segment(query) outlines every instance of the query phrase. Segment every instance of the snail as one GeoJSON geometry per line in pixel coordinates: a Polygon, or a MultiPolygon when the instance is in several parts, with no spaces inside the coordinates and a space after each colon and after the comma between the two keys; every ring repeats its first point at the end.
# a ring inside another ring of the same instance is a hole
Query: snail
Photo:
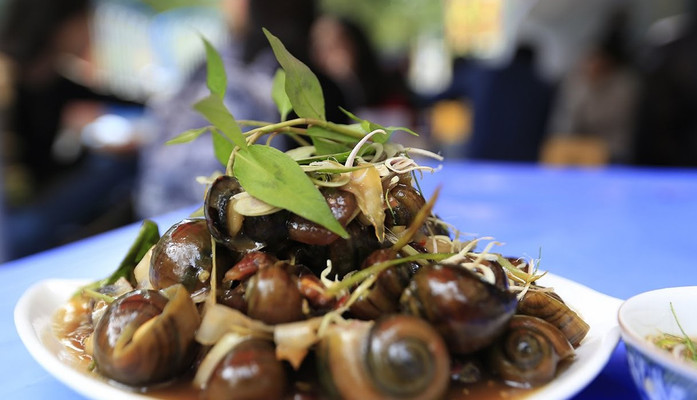
{"type": "Polygon", "coordinates": [[[246,292],[247,306],[247,315],[252,318],[260,320],[268,324],[276,324],[296,321],[304,319],[302,302],[303,298],[299,290],[296,277],[289,272],[290,265],[283,262],[279,262],[261,269],[249,279],[246,292]]]}
{"type": "MultiPolygon", "coordinates": [[[[215,180],[208,189],[204,202],[204,215],[210,234],[216,241],[232,251],[242,253],[260,249],[266,245],[263,240],[284,240],[287,233],[278,230],[283,224],[276,225],[277,219],[285,220],[288,216],[282,213],[277,216],[272,215],[279,210],[262,203],[256,202],[258,209],[250,211],[248,206],[242,211],[237,205],[236,196],[246,195],[236,178],[226,175],[222,175],[215,180]],[[260,220],[256,220],[257,223],[272,223],[272,228],[260,227],[253,229],[255,223],[246,219],[254,219],[256,215],[265,217],[260,220]],[[262,241],[253,239],[243,232],[243,226],[249,228],[250,232],[256,233],[262,241]]],[[[254,201],[250,196],[243,196],[248,200],[254,201]]]]}
{"type": "Polygon", "coordinates": [[[154,289],[163,289],[179,283],[192,293],[197,293],[206,289],[212,266],[212,245],[206,222],[201,219],[185,219],[171,227],[160,239],[153,249],[150,267],[150,281],[154,289]]]}
{"type": "MultiPolygon", "coordinates": [[[[364,295],[363,293],[350,308],[350,312],[353,317],[366,320],[375,319],[384,314],[399,312],[399,300],[400,296],[409,282],[411,276],[409,264],[399,264],[388,268],[382,271],[378,274],[375,282],[364,295]]],[[[367,268],[375,264],[391,260],[397,257],[396,251],[389,249],[381,249],[373,252],[363,262],[362,268],[367,268]]]]}
{"type": "Polygon", "coordinates": [[[510,321],[505,332],[497,343],[490,348],[489,359],[492,369],[505,380],[525,387],[538,386],[548,382],[554,378],[559,361],[573,357],[574,349],[563,334],[551,324],[539,318],[525,315],[515,315],[510,321]]]}
{"type": "Polygon", "coordinates": [[[403,310],[410,314],[419,316],[430,322],[444,337],[449,348],[453,353],[463,355],[470,354],[491,344],[505,328],[508,321],[515,312],[517,301],[515,294],[488,282],[466,268],[454,265],[443,265],[439,264],[420,268],[411,281],[400,300],[403,310]]]}
{"type": "Polygon", "coordinates": [[[235,345],[222,359],[216,366],[206,384],[202,394],[202,399],[220,399],[231,398],[243,400],[270,400],[282,398],[288,386],[286,373],[283,363],[276,358],[274,346],[269,341],[259,338],[250,337],[235,345]]]}
{"type": "Polygon", "coordinates": [[[292,265],[264,252],[255,251],[247,254],[229,270],[224,274],[223,285],[233,285],[230,289],[226,289],[219,298],[222,303],[243,312],[254,319],[258,319],[268,324],[277,324],[303,320],[311,310],[320,310],[327,311],[334,306],[336,299],[326,294],[326,289],[321,281],[308,269],[301,265],[292,265]],[[310,308],[305,309],[305,301],[310,308]]]}
{"type": "Polygon", "coordinates": [[[368,400],[375,399],[431,399],[442,398],[448,386],[449,378],[450,358],[443,339],[427,322],[412,316],[393,314],[373,322],[355,321],[345,325],[333,325],[319,344],[317,352],[319,365],[320,381],[324,389],[330,396],[349,400],[354,399],[368,400]]]}
{"type": "Polygon", "coordinates": [[[518,313],[528,315],[535,316],[543,319],[557,327],[568,339],[572,346],[577,347],[590,330],[590,326],[563,302],[555,293],[536,290],[530,290],[523,296],[518,305],[518,313]]]}
{"type": "Polygon", "coordinates": [[[113,380],[132,386],[143,386],[161,382],[175,377],[190,366],[195,346],[194,335],[200,323],[200,318],[197,310],[186,289],[180,284],[168,289],[169,299],[159,291],[149,290],[138,290],[132,291],[118,298],[108,306],[104,315],[96,325],[94,333],[94,359],[100,372],[113,380]]]}
{"type": "MultiPolygon", "coordinates": [[[[326,228],[292,213],[287,222],[288,232],[289,238],[295,241],[311,245],[327,245],[333,242],[339,238],[338,234],[333,233],[326,228]]],[[[349,192],[332,189],[323,189],[322,193],[333,215],[342,226],[346,227],[351,220],[355,217],[358,211],[358,205],[355,196],[349,192]]]]}
{"type": "Polygon", "coordinates": [[[387,192],[387,199],[389,210],[386,214],[386,226],[406,226],[410,225],[418,211],[425,205],[426,201],[422,195],[412,186],[403,183],[399,183],[387,192]]]}

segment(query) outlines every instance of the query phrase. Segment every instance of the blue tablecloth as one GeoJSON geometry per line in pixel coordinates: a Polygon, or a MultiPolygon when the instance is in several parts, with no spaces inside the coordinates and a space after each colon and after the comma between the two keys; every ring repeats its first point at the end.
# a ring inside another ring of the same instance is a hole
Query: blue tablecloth
{"type": "MultiPolygon", "coordinates": [[[[506,244],[500,250],[507,254],[537,257],[541,248],[542,268],[623,300],[646,290],[697,283],[691,258],[697,249],[697,237],[691,229],[697,217],[697,171],[668,169],[636,169],[613,167],[597,169],[566,169],[546,168],[532,165],[447,162],[441,172],[425,175],[420,184],[427,194],[442,184],[442,192],[436,208],[438,214],[464,232],[492,236],[506,244]]],[[[21,294],[35,282],[49,278],[100,278],[113,271],[133,239],[139,223],[29,257],[0,265],[0,280],[5,288],[0,294],[0,352],[4,361],[0,365],[0,398],[77,398],[77,394],[57,381],[38,365],[24,348],[15,330],[12,317],[14,307],[21,294]]],[[[626,365],[624,345],[620,344],[607,365],[590,385],[578,395],[576,399],[603,399],[638,398],[626,365]]],[[[156,218],[162,230],[187,215],[188,209],[156,218]]]]}

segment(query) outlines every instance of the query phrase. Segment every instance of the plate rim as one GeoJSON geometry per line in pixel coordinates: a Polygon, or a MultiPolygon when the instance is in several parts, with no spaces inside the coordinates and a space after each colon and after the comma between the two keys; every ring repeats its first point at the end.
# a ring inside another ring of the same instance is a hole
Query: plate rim
{"type": "MultiPolygon", "coordinates": [[[[38,330],[46,330],[51,316],[62,303],[52,305],[51,315],[42,324],[30,318],[30,307],[35,306],[40,291],[53,287],[67,292],[68,288],[75,288],[92,281],[88,279],[59,279],[49,278],[37,282],[25,290],[16,304],[14,311],[14,322],[18,335],[34,360],[54,378],[71,389],[87,398],[100,400],[115,399],[138,400],[153,399],[153,397],[109,382],[79,371],[59,359],[56,353],[45,345],[38,330]]],[[[617,318],[617,313],[623,301],[597,291],[584,285],[548,272],[540,281],[544,286],[553,287],[561,285],[564,291],[581,293],[586,296],[591,295],[598,301],[604,301],[603,321],[605,326],[591,326],[591,330],[579,349],[589,340],[598,341],[597,346],[590,359],[586,359],[579,369],[575,370],[573,364],[551,383],[536,389],[527,396],[527,400],[552,400],[569,398],[583,390],[602,370],[609,360],[620,339],[620,330],[617,318]]],[[[575,302],[569,302],[573,308],[575,302]]],[[[568,297],[561,293],[562,298],[568,297]]]]}

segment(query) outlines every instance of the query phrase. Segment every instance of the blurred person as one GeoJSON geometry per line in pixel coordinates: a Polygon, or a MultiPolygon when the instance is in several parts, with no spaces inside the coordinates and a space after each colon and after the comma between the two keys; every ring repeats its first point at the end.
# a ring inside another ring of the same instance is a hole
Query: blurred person
{"type": "MultiPolygon", "coordinates": [[[[643,89],[638,108],[635,138],[635,162],[640,165],[697,167],[697,4],[693,1],[686,1],[686,14],[680,20],[680,24],[668,35],[662,35],[657,38],[653,35],[648,39],[654,39],[647,44],[641,67],[643,89]]],[[[656,27],[667,21],[658,21],[656,27]]]]}
{"type": "Polygon", "coordinates": [[[363,108],[377,108],[392,105],[399,105],[407,102],[409,95],[405,83],[399,76],[387,72],[382,65],[378,55],[369,39],[361,28],[355,23],[347,19],[329,15],[322,15],[314,24],[311,31],[311,59],[318,69],[334,80],[345,94],[347,106],[352,110],[363,108]]]}
{"type": "Polygon", "coordinates": [[[134,175],[136,158],[82,152],[79,134],[82,128],[100,114],[105,103],[120,100],[100,93],[87,86],[67,78],[63,73],[70,61],[85,58],[90,49],[90,26],[92,6],[90,0],[14,0],[6,4],[4,20],[0,30],[0,68],[3,72],[5,106],[3,112],[6,123],[2,132],[4,159],[4,203],[7,212],[3,226],[7,250],[10,258],[20,257],[64,242],[80,235],[81,229],[109,210],[115,197],[134,175]]]}
{"type": "MultiPolygon", "coordinates": [[[[312,67],[309,61],[309,31],[316,14],[315,0],[222,0],[221,7],[229,24],[231,37],[228,44],[219,49],[226,69],[228,84],[224,102],[235,118],[265,121],[277,121],[280,117],[271,97],[272,78],[278,66],[270,46],[262,30],[264,26],[282,41],[288,50],[299,59],[312,67]]],[[[195,178],[202,176],[208,177],[225,169],[214,156],[210,135],[204,135],[189,143],[181,145],[165,145],[166,141],[189,129],[199,128],[210,124],[192,108],[193,104],[209,94],[206,84],[206,67],[204,61],[173,96],[159,99],[148,106],[148,113],[156,129],[153,140],[141,151],[139,174],[136,193],[136,211],[140,217],[149,217],[190,206],[202,204],[205,189],[195,178]]],[[[335,85],[322,75],[317,74],[324,93],[327,118],[346,119],[337,107],[343,104],[343,98],[335,85]]],[[[283,134],[271,143],[281,149],[290,146],[283,134]]]]}
{"type": "Polygon", "coordinates": [[[500,67],[485,67],[477,69],[474,76],[473,101],[473,132],[464,156],[474,159],[529,162],[538,160],[539,149],[545,134],[546,126],[555,92],[556,86],[542,76],[536,65],[537,49],[532,45],[520,44],[510,64],[500,67]]]}
{"type": "Polygon", "coordinates": [[[438,111],[438,106],[452,100],[461,102],[459,131],[446,133],[447,137],[442,137],[439,132],[432,132],[434,145],[447,156],[483,160],[530,162],[538,160],[540,146],[545,135],[546,125],[557,86],[544,77],[537,64],[537,49],[533,44],[521,43],[509,63],[501,65],[487,63],[477,59],[459,58],[454,61],[453,70],[453,79],[450,86],[443,92],[425,101],[436,104],[432,111],[438,111]]]}
{"type": "Polygon", "coordinates": [[[631,161],[632,153],[632,134],[634,114],[638,89],[638,79],[632,68],[625,48],[626,42],[624,35],[624,13],[618,12],[609,18],[605,34],[568,75],[562,83],[550,122],[550,136],[556,139],[587,139],[596,140],[607,158],[606,162],[619,163],[627,163],[631,161]]]}

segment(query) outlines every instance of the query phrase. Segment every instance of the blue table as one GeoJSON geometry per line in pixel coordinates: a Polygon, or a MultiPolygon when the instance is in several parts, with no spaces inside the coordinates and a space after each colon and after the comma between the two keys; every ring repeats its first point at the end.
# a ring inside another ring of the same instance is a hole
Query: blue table
{"type": "MultiPolygon", "coordinates": [[[[623,299],[647,290],[697,283],[691,261],[697,249],[697,237],[691,228],[697,217],[697,170],[610,168],[598,169],[552,169],[532,165],[447,162],[441,172],[423,177],[422,187],[427,194],[442,183],[442,193],[436,208],[438,214],[464,232],[493,236],[506,245],[500,250],[511,255],[537,257],[541,248],[542,260],[541,268],[573,280],[609,295],[623,299]]],[[[135,224],[29,257],[0,265],[0,280],[5,288],[0,294],[0,352],[4,362],[0,363],[0,398],[77,398],[76,394],[46,373],[25,350],[14,328],[12,313],[19,296],[33,283],[48,278],[101,278],[113,270],[129,246],[139,226],[135,224]]],[[[620,344],[601,373],[577,398],[582,399],[638,398],[626,366],[624,345],[620,344]]],[[[186,215],[189,209],[156,218],[162,231],[186,215]]]]}

